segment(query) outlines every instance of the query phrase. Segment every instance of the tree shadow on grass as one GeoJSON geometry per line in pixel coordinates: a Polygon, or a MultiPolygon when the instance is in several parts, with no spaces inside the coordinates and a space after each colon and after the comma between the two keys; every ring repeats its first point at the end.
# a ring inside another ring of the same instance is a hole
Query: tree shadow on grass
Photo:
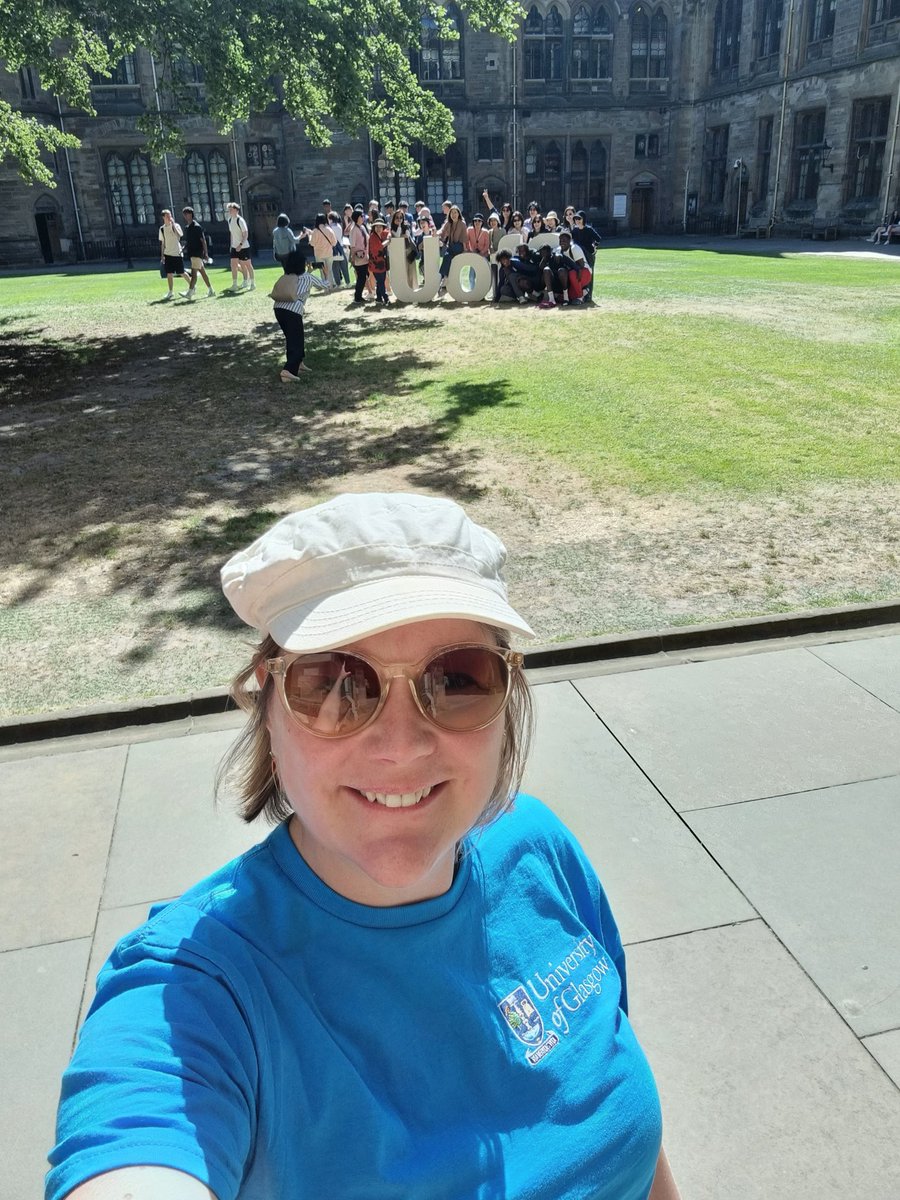
{"type": "Polygon", "coordinates": [[[89,336],[41,349],[39,326],[9,337],[0,332],[0,362],[15,364],[1,387],[8,405],[0,415],[2,510],[6,535],[0,537],[0,564],[23,581],[11,601],[18,606],[40,598],[74,560],[103,567],[103,590],[140,599],[139,635],[122,659],[136,662],[150,656],[171,627],[239,626],[217,589],[221,562],[275,521],[296,492],[321,494],[335,478],[405,467],[411,484],[465,500],[478,495],[475,451],[454,448],[451,440],[480,409],[513,403],[506,380],[480,385],[459,382],[449,388],[450,404],[438,415],[385,428],[384,420],[367,420],[366,408],[375,397],[404,399],[419,389],[423,373],[436,366],[426,353],[437,320],[418,315],[414,327],[404,316],[381,313],[373,320],[363,316],[317,321],[308,330],[308,359],[313,372],[299,384],[282,385],[277,376],[284,345],[277,327],[265,320],[240,335],[199,333],[187,326],[125,337],[89,336]],[[415,345],[398,337],[383,346],[383,333],[415,333],[415,345]],[[44,374],[51,362],[56,388],[48,388],[44,374]]]}

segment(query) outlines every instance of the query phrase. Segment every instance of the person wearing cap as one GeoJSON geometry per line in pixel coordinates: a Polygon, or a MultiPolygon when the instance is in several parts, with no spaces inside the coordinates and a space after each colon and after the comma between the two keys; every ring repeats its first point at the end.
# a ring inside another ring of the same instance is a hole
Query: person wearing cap
{"type": "Polygon", "coordinates": [[[573,835],[539,801],[516,793],[527,751],[532,707],[521,657],[509,640],[534,636],[506,594],[503,544],[450,500],[413,495],[344,495],[284,518],[224,564],[222,590],[240,618],[259,630],[261,641],[233,683],[233,696],[249,718],[225,763],[247,821],[265,819],[276,826],[263,841],[173,901],[157,906],[147,923],[120,941],[99,976],[97,991],[64,1083],[46,1200],[273,1200],[277,1197],[395,1197],[399,1200],[678,1200],[661,1145],[661,1115],[654,1079],[627,1017],[625,955],[602,885],[573,835]]]}
{"type": "Polygon", "coordinates": [[[387,243],[389,239],[389,233],[387,223],[382,215],[378,215],[371,221],[368,247],[370,267],[370,272],[375,281],[376,297],[376,302],[383,305],[389,305],[389,300],[386,289],[387,265],[387,243]]]}
{"type": "Polygon", "coordinates": [[[482,213],[475,213],[472,219],[472,224],[467,228],[466,243],[466,250],[486,258],[490,256],[490,236],[484,224],[484,219],[482,213]]]}
{"type": "Polygon", "coordinates": [[[532,229],[535,216],[540,216],[540,209],[536,201],[532,201],[527,208],[528,215],[524,222],[524,228],[526,232],[530,234],[532,229]]]}
{"type": "Polygon", "coordinates": [[[596,250],[602,240],[596,229],[587,223],[585,210],[577,210],[573,218],[572,237],[573,243],[581,248],[584,253],[586,261],[591,271],[591,279],[585,291],[584,299],[590,301],[592,297],[595,268],[596,250]]]}

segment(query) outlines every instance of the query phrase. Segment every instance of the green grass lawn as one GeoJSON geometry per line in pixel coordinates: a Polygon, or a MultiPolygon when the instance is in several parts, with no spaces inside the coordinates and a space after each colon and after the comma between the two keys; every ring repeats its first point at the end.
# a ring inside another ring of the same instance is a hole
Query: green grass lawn
{"type": "MultiPolygon", "coordinates": [[[[266,295],[278,272],[273,265],[258,269],[256,293],[164,305],[165,284],[151,267],[0,276],[0,425],[4,502],[0,552],[7,568],[0,612],[0,645],[21,671],[0,696],[0,712],[32,711],[51,705],[41,671],[31,680],[34,644],[57,646],[73,660],[64,703],[79,704],[223,683],[243,653],[243,637],[216,596],[216,572],[223,559],[281,513],[346,488],[413,487],[461,498],[509,543],[511,588],[544,641],[620,629],[894,596],[900,590],[896,512],[900,491],[900,260],[886,255],[737,253],[623,248],[601,251],[593,307],[544,313],[532,307],[442,304],[354,310],[347,291],[312,298],[307,314],[310,377],[298,388],[277,381],[282,344],[266,295]]],[[[217,292],[230,283],[230,272],[216,266],[211,274],[217,292]]]]}

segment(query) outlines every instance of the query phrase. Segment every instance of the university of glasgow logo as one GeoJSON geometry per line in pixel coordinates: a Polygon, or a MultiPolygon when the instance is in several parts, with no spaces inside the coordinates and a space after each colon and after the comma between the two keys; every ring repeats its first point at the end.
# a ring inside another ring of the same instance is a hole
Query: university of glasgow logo
{"type": "Polygon", "coordinates": [[[525,1056],[530,1065],[535,1065],[558,1044],[559,1038],[555,1033],[546,1038],[542,1019],[523,986],[518,986],[498,1004],[501,1014],[515,1037],[528,1048],[525,1056]]]}
{"type": "Polygon", "coordinates": [[[519,1040],[528,1046],[534,1046],[544,1040],[544,1028],[542,1019],[522,986],[519,986],[502,1000],[498,1006],[510,1029],[519,1040]]]}

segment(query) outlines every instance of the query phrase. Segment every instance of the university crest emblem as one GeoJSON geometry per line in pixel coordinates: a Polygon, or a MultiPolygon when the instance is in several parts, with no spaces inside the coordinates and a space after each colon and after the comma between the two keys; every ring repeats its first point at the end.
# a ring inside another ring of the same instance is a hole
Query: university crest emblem
{"type": "Polygon", "coordinates": [[[535,1065],[560,1042],[556,1034],[546,1036],[543,1021],[540,1014],[532,1002],[524,987],[518,986],[497,1005],[506,1023],[516,1038],[528,1048],[525,1056],[530,1065],[535,1065]]]}

